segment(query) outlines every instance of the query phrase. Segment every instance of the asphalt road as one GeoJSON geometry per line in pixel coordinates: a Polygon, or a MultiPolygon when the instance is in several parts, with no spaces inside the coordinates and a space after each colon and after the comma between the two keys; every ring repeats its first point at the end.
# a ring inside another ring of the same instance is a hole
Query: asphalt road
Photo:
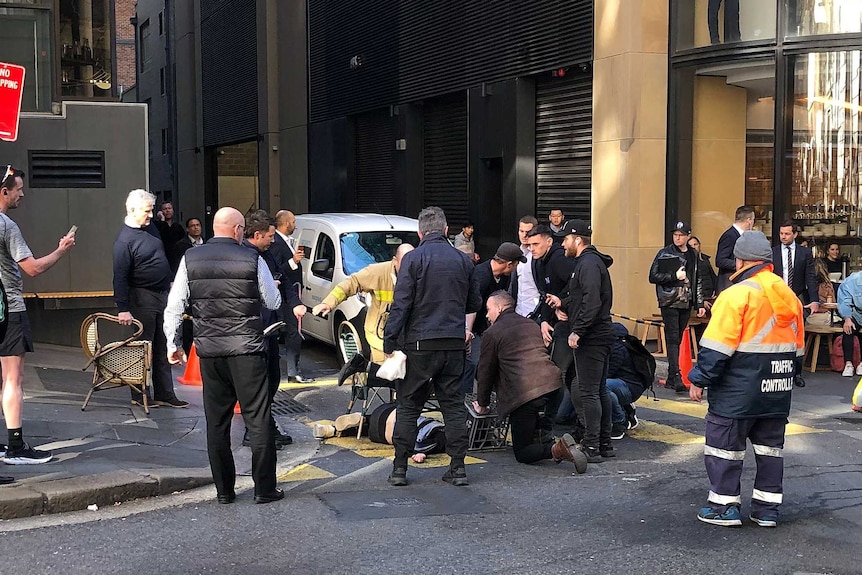
{"type": "MultiPolygon", "coordinates": [[[[707,486],[698,436],[704,425],[692,408],[661,389],[658,402],[646,402],[637,410],[643,422],[638,437],[615,442],[620,457],[590,467],[584,476],[573,475],[573,468],[549,462],[533,466],[516,464],[510,451],[472,454],[478,459],[467,467],[471,486],[458,489],[439,481],[444,467],[410,468],[408,488],[389,488],[384,481],[391,465],[383,454],[346,441],[323,445],[308,466],[285,478],[286,500],[270,505],[252,505],[250,492],[242,492],[234,505],[216,505],[211,488],[94,511],[0,523],[0,563],[3,573],[121,574],[172,573],[254,574],[405,573],[608,573],[635,574],[862,573],[859,553],[862,528],[862,419],[847,415],[846,405],[838,405],[847,381],[833,374],[819,375],[795,395],[794,434],[788,436],[785,454],[785,501],[778,529],[762,529],[747,521],[737,530],[698,523],[694,516],[706,497],[707,486]]],[[[347,389],[321,386],[296,395],[310,409],[309,420],[343,412],[347,389]]],[[[742,486],[745,513],[753,482],[754,456],[749,450],[742,486]]],[[[326,350],[312,346],[308,359],[318,353],[322,372],[327,364],[326,350]]],[[[436,458],[430,465],[446,465],[436,458]]]]}

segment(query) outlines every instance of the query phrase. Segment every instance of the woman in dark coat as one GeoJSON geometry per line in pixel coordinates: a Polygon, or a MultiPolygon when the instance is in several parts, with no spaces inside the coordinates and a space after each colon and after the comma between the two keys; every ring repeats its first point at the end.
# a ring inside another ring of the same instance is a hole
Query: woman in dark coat
{"type": "Polygon", "coordinates": [[[702,283],[702,289],[704,301],[704,306],[708,309],[710,308],[715,295],[715,290],[717,286],[717,276],[711,265],[709,256],[701,252],[701,244],[699,238],[692,235],[688,242],[689,247],[693,248],[697,254],[698,258],[698,274],[702,283]]]}

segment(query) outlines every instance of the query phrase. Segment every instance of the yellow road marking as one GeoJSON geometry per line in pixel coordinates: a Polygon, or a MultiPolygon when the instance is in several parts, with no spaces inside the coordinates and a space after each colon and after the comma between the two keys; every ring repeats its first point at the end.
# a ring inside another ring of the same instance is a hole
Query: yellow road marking
{"type": "Polygon", "coordinates": [[[639,418],[639,424],[637,428],[626,431],[626,435],[636,440],[658,441],[678,445],[704,444],[704,436],[683,431],[670,426],[649,421],[639,418]]]}
{"type": "Polygon", "coordinates": [[[280,482],[296,482],[323,479],[328,479],[336,476],[329,472],[310,464],[301,464],[285,473],[280,474],[276,479],[280,482]]]}
{"type": "Polygon", "coordinates": [[[306,383],[282,382],[279,386],[279,390],[291,390],[333,386],[337,385],[337,379],[319,379],[312,382],[306,383]]]}
{"type": "MultiPolygon", "coordinates": [[[[688,401],[662,400],[655,401],[642,396],[635,404],[637,407],[703,419],[706,414],[708,409],[707,404],[688,401]]],[[[814,433],[825,433],[830,430],[818,429],[794,423],[788,423],[785,430],[785,435],[794,435],[814,433]]]]}

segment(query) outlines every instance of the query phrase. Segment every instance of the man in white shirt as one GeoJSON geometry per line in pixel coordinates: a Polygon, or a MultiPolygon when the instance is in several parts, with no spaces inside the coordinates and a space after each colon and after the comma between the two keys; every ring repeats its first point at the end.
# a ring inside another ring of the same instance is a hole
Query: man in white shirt
{"type": "Polygon", "coordinates": [[[519,315],[526,317],[538,308],[541,297],[532,272],[532,255],[527,242],[527,235],[539,222],[534,216],[525,215],[519,220],[518,233],[521,251],[526,258],[526,262],[518,263],[516,270],[512,275],[510,286],[510,293],[516,301],[515,311],[519,315]]]}
{"type": "MultiPolygon", "coordinates": [[[[298,245],[292,235],[296,227],[296,217],[290,210],[280,210],[276,215],[275,219],[276,233],[274,242],[270,248],[270,252],[274,256],[282,271],[281,286],[284,290],[297,290],[302,288],[302,271],[301,262],[304,256],[303,247],[298,245]]],[[[286,325],[284,329],[284,340],[288,369],[288,380],[292,382],[304,383],[313,382],[313,378],[303,377],[299,364],[302,341],[298,322],[289,309],[282,309],[282,316],[286,325]]]]}

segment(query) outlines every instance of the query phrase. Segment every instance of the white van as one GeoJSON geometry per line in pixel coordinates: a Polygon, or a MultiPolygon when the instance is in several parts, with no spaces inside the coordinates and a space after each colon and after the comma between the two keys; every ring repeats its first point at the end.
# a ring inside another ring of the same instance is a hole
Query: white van
{"type": "MultiPolygon", "coordinates": [[[[322,302],[335,286],[350,275],[373,263],[389,261],[399,245],[406,242],[418,247],[417,220],[400,216],[391,216],[376,214],[357,214],[326,213],[296,215],[296,229],[293,235],[304,249],[302,302],[310,308],[322,302]]],[[[338,347],[339,361],[344,362],[358,349],[369,351],[364,335],[364,325],[366,309],[362,296],[355,296],[347,299],[324,318],[307,313],[302,321],[302,334],[338,347]]]]}

